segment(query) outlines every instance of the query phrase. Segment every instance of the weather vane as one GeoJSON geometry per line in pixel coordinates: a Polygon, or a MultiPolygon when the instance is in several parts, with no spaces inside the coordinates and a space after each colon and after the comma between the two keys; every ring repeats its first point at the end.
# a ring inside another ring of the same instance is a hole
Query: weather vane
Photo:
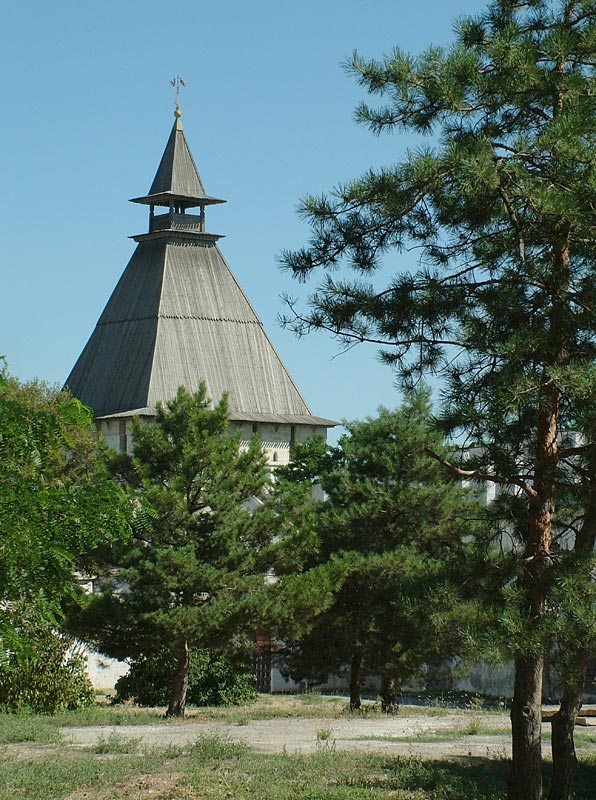
{"type": "Polygon", "coordinates": [[[180,116],[181,114],[179,106],[179,95],[180,87],[185,87],[186,85],[184,80],[180,76],[176,76],[175,78],[170,81],[171,85],[176,89],[175,100],[175,104],[176,108],[175,113],[176,116],[180,116]]]}

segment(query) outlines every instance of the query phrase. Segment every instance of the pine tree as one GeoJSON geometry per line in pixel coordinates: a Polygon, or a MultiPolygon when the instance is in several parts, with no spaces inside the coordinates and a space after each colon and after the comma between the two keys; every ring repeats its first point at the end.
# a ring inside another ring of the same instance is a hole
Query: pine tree
{"type": "Polygon", "coordinates": [[[259,601],[268,591],[266,576],[274,565],[279,544],[275,539],[285,539],[290,515],[284,516],[284,503],[275,494],[256,435],[244,451],[229,429],[226,397],[212,408],[203,386],[193,396],[180,387],[176,399],[158,408],[155,421],[147,425],[137,420],[133,426],[134,456],[118,455],[113,468],[135,493],[139,503],[136,536],[116,561],[118,581],[90,606],[81,625],[87,626],[87,635],[102,651],[120,658],[148,657],[167,647],[176,666],[167,715],[184,716],[190,651],[196,648],[234,655],[240,650],[250,651],[257,630],[259,601]]]}
{"type": "MultiPolygon", "coordinates": [[[[443,379],[443,430],[471,448],[449,467],[472,480],[492,482],[526,496],[518,576],[519,604],[523,609],[524,637],[509,643],[516,667],[512,715],[513,762],[509,788],[510,800],[542,799],[541,748],[541,698],[544,657],[553,642],[541,635],[550,608],[549,591],[556,585],[560,559],[552,540],[558,499],[575,469],[577,495],[588,510],[591,479],[579,470],[579,449],[563,444],[563,431],[588,431],[585,449],[592,445],[595,411],[587,398],[594,397],[596,341],[595,223],[593,210],[596,199],[596,4],[590,0],[494,0],[480,16],[457,21],[455,44],[448,50],[432,47],[415,59],[398,50],[379,63],[354,56],[349,66],[363,86],[386,101],[378,110],[362,103],[357,116],[376,133],[401,129],[435,138],[397,164],[340,187],[331,197],[307,198],[300,209],[314,226],[310,247],[283,255],[284,265],[303,280],[318,268],[335,268],[344,263],[358,272],[355,281],[326,275],[313,296],[310,311],[301,312],[290,299],[289,323],[300,333],[325,329],[345,343],[376,341],[405,384],[431,373],[443,379]],[[382,290],[366,279],[393,251],[417,250],[421,266],[413,271],[399,270],[382,290]]],[[[553,787],[569,784],[554,777],[553,787]]]]}
{"type": "Polygon", "coordinates": [[[427,451],[446,454],[440,435],[433,429],[427,392],[417,392],[397,412],[381,408],[376,417],[346,424],[348,433],[341,438],[337,447],[326,447],[323,441],[314,439],[296,447],[290,467],[281,472],[291,480],[308,478],[319,481],[328,498],[318,508],[319,547],[312,560],[321,565],[341,555],[346,565],[342,580],[333,593],[333,603],[316,617],[310,629],[287,650],[288,668],[295,678],[313,677],[319,680],[350,667],[350,708],[359,709],[362,679],[366,672],[383,678],[383,706],[389,709],[395,705],[398,685],[419,675],[423,663],[441,662],[462,650],[464,626],[455,625],[459,605],[465,604],[462,587],[468,544],[478,530],[483,507],[468,491],[460,486],[427,451]]]}

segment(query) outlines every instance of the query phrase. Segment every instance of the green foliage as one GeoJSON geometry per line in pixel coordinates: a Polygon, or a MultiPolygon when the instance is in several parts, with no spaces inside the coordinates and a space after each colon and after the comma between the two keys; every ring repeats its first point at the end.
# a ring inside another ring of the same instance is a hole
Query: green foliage
{"type": "Polygon", "coordinates": [[[311,505],[305,492],[296,487],[282,491],[273,486],[257,436],[242,450],[238,437],[230,434],[226,397],[212,408],[203,383],[195,396],[180,388],[176,398],[159,409],[152,424],[134,423],[134,456],[119,455],[113,459],[113,473],[135,493],[138,517],[144,520],[129,543],[113,552],[112,559],[117,568],[118,581],[107,580],[102,597],[94,597],[75,627],[102,651],[119,658],[150,660],[165,647],[183,665],[186,650],[213,650],[233,657],[238,652],[250,652],[269,603],[271,588],[266,576],[272,571],[292,570],[301,559],[301,550],[310,548],[308,517],[311,505]]]}
{"type": "Polygon", "coordinates": [[[120,539],[129,529],[129,507],[121,490],[111,479],[102,462],[100,441],[92,429],[90,412],[75,399],[40,382],[21,384],[4,369],[0,373],[0,529],[2,540],[0,551],[0,651],[12,651],[23,646],[12,613],[13,603],[22,601],[35,606],[36,612],[51,620],[60,615],[62,600],[79,593],[74,570],[90,569],[99,548],[120,539]]]}
{"type": "Polygon", "coordinates": [[[540,677],[543,656],[562,632],[565,649],[582,660],[587,640],[568,636],[550,622],[557,617],[571,622],[565,631],[586,634],[589,647],[594,623],[588,604],[575,604],[576,591],[566,600],[558,590],[574,540],[590,551],[596,542],[595,487],[596,407],[592,387],[596,357],[596,240],[593,210],[596,202],[596,6],[592,0],[493,0],[482,14],[457,21],[455,42],[448,48],[430,47],[415,58],[397,50],[378,62],[354,55],[347,68],[380,105],[360,104],[356,116],[375,133],[403,130],[432,138],[388,168],[373,170],[322,197],[306,197],[299,209],[313,227],[308,247],[282,255],[282,264],[299,280],[324,272],[304,312],[290,298],[287,322],[300,335],[315,329],[327,330],[343,344],[375,341],[405,387],[430,374],[441,379],[440,425],[460,446],[449,467],[475,481],[493,483],[510,498],[500,505],[511,513],[485,549],[489,558],[477,574],[492,577],[483,587],[496,623],[492,635],[517,661],[518,676],[530,659],[534,669],[517,682],[512,715],[518,721],[511,797],[539,798],[540,677]],[[395,254],[418,252],[418,266],[396,262],[395,254]],[[569,430],[584,435],[580,447],[566,441],[569,430]],[[394,272],[382,281],[371,276],[391,264],[394,272]],[[341,266],[356,274],[337,275],[341,266]],[[512,544],[499,565],[498,554],[512,544]]]}
{"type": "MultiPolygon", "coordinates": [[[[224,706],[245,704],[256,700],[256,692],[253,685],[254,678],[249,674],[241,672],[221,656],[211,651],[198,650],[191,653],[188,686],[187,703],[198,706],[224,706]]],[[[117,681],[115,702],[134,700],[139,706],[162,706],[168,704],[176,665],[170,652],[163,650],[154,655],[137,659],[132,662],[128,673],[117,681]]]]}
{"type": "Polygon", "coordinates": [[[447,430],[483,447],[474,463],[499,467],[499,474],[512,481],[532,470],[533,450],[525,445],[536,432],[536,412],[546,378],[564,394],[564,424],[575,431],[578,412],[594,415],[586,401],[587,374],[593,374],[595,317],[593,200],[596,187],[593,4],[574,4],[566,18],[562,3],[545,2],[491,3],[486,14],[458,21],[456,42],[450,49],[430,48],[415,58],[397,50],[381,61],[366,61],[356,54],[347,67],[381,106],[360,105],[358,119],[377,133],[404,130],[435,134],[435,144],[409,152],[395,165],[347,183],[328,196],[305,198],[301,210],[312,224],[313,235],[308,248],[283,255],[283,265],[299,278],[311,277],[322,268],[344,266],[357,269],[356,278],[325,275],[311,299],[311,311],[289,313],[287,321],[300,333],[317,328],[333,331],[344,344],[369,338],[383,346],[384,357],[406,383],[430,372],[444,377],[444,423],[447,430]],[[421,252],[420,269],[410,270],[400,262],[384,288],[362,278],[396,262],[386,257],[392,249],[401,252],[414,248],[421,252]],[[568,247],[569,267],[558,271],[556,253],[568,247]]]}
{"type": "Polygon", "coordinates": [[[427,392],[414,393],[398,411],[379,410],[377,417],[346,424],[348,432],[334,449],[313,441],[295,447],[293,464],[281,473],[281,480],[319,480],[328,499],[317,507],[318,549],[311,559],[311,569],[322,571],[337,563],[343,566],[338,581],[330,587],[332,599],[311,622],[310,629],[283,650],[287,670],[297,679],[323,680],[331,671],[341,672],[352,661],[354,669],[404,681],[418,674],[423,662],[443,660],[463,647],[458,618],[465,599],[461,591],[465,576],[466,543],[477,531],[483,511],[470,492],[461,488],[427,451],[447,455],[439,434],[433,429],[427,392]]]}
{"type": "MultiPolygon", "coordinates": [[[[0,667],[0,707],[14,712],[32,711],[36,713],[55,714],[64,710],[72,710],[92,704],[95,698],[94,691],[86,672],[86,661],[80,647],[74,640],[55,630],[43,618],[32,621],[22,614],[19,621],[18,632],[21,639],[27,643],[26,652],[11,653],[0,667]]],[[[18,615],[14,610],[13,619],[18,615]]]]}
{"type": "Polygon", "coordinates": [[[278,468],[277,474],[279,478],[297,483],[304,482],[316,483],[321,481],[322,477],[341,465],[342,459],[341,449],[328,446],[323,436],[314,436],[296,445],[292,449],[290,463],[286,466],[278,468]]]}

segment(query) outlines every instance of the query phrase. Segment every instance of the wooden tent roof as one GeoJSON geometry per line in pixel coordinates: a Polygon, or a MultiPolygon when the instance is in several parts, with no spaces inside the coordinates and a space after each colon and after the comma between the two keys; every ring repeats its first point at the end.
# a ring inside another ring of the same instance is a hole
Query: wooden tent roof
{"type": "MultiPolygon", "coordinates": [[[[217,401],[225,391],[228,395],[231,420],[331,426],[337,423],[313,415],[266,334],[262,324],[217,247],[217,236],[194,229],[176,230],[176,219],[193,220],[193,214],[162,215],[172,223],[136,238],[138,245],[66,383],[72,394],[94,410],[96,417],[154,414],[156,402],[172,400],[181,384],[193,392],[204,379],[210,397],[217,401]]],[[[175,124],[152,187],[153,196],[185,191],[187,198],[203,203],[208,201],[181,129],[175,124]],[[171,137],[183,136],[173,147],[171,137]]]]}
{"type": "Polygon", "coordinates": [[[208,196],[205,191],[191,152],[186,139],[178,110],[177,115],[157,171],[148,194],[138,198],[134,198],[131,202],[163,206],[179,203],[188,208],[226,202],[223,200],[208,196]]]}

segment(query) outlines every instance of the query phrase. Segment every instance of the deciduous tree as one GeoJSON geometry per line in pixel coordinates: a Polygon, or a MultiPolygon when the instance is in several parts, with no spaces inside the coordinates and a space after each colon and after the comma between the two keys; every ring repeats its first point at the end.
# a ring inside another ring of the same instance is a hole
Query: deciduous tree
{"type": "Polygon", "coordinates": [[[28,606],[40,625],[59,620],[64,600],[79,593],[75,572],[91,569],[99,549],[126,536],[130,529],[129,504],[120,488],[114,483],[102,460],[101,443],[93,428],[90,411],[69,395],[37,381],[21,383],[3,368],[0,374],[0,649],[14,652],[27,643],[20,631],[25,629],[12,618],[12,608],[28,606]]]}

